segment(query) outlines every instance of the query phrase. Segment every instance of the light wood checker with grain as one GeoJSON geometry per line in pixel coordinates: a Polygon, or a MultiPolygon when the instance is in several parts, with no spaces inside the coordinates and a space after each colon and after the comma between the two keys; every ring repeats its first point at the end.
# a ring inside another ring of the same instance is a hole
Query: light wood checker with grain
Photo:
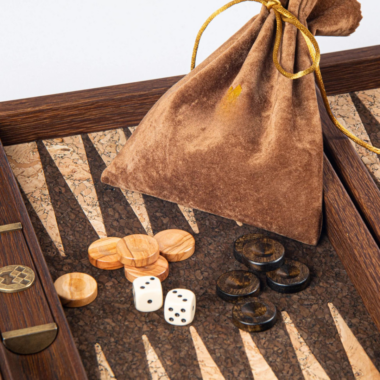
{"type": "Polygon", "coordinates": [[[185,231],[177,229],[168,229],[160,232],[154,236],[158,243],[161,255],[165,257],[169,262],[176,262],[185,260],[192,256],[195,250],[195,240],[193,236],[189,233],[185,231]]]}
{"type": "Polygon", "coordinates": [[[92,277],[84,273],[73,272],[75,273],[68,273],[60,277],[55,281],[54,285],[58,295],[63,305],[67,307],[81,307],[89,304],[95,300],[97,296],[98,292],[98,288],[96,280],[92,277]]]}
{"type": "Polygon", "coordinates": [[[146,276],[153,276],[158,278],[162,282],[168,277],[169,273],[169,263],[164,257],[160,255],[157,261],[151,265],[143,267],[138,267],[140,268],[134,267],[124,266],[125,276],[132,283],[136,278],[146,276]]]}
{"type": "Polygon", "coordinates": [[[138,267],[142,267],[150,265],[156,262],[158,258],[159,254],[159,249],[157,241],[153,238],[147,235],[138,234],[134,235],[130,235],[125,237],[119,241],[116,247],[119,256],[120,262],[127,266],[138,267]]]}
{"type": "Polygon", "coordinates": [[[94,242],[89,246],[88,253],[89,260],[92,265],[100,269],[109,270],[113,270],[118,269],[123,267],[123,265],[120,261],[116,249],[116,244],[122,239],[115,237],[109,237],[100,239],[94,242]]]}

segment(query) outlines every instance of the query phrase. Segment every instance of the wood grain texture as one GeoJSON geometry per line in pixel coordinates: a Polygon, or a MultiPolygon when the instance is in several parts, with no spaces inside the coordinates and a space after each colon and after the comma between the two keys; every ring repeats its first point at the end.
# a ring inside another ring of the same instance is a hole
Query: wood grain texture
{"type": "Polygon", "coordinates": [[[109,270],[113,270],[118,269],[123,267],[123,264],[119,260],[119,256],[116,249],[116,244],[122,239],[115,237],[110,237],[97,240],[90,245],[88,249],[88,255],[90,263],[94,266],[100,269],[109,270]]]}
{"type": "MultiPolygon", "coordinates": [[[[80,133],[88,133],[137,125],[160,97],[171,87],[180,80],[183,76],[172,77],[88,90],[10,101],[0,103],[0,138],[5,146],[37,140],[68,136],[80,133]]],[[[328,95],[368,89],[380,87],[380,46],[371,47],[326,54],[321,56],[321,69],[328,95]]]]}
{"type": "Polygon", "coordinates": [[[144,267],[152,264],[156,262],[158,258],[159,254],[159,249],[157,241],[152,237],[147,235],[137,234],[135,235],[130,235],[125,237],[119,241],[116,247],[119,256],[120,262],[127,266],[134,267],[144,267]]]}
{"type": "Polygon", "coordinates": [[[88,305],[96,299],[98,292],[97,282],[94,278],[87,274],[74,272],[75,273],[68,273],[61,276],[55,281],[54,285],[58,295],[63,305],[67,307],[80,307],[88,305]]]}
{"type": "MultiPolygon", "coordinates": [[[[6,240],[13,241],[17,240],[17,248],[9,252],[2,251],[0,261],[9,258],[13,261],[26,259],[24,248],[19,250],[20,233],[29,252],[28,265],[37,271],[38,277],[30,290],[39,282],[43,291],[42,295],[49,306],[44,306],[44,302],[40,301],[40,297],[35,299],[30,309],[18,309],[14,307],[6,312],[2,306],[0,312],[13,313],[8,322],[1,316],[2,323],[12,324],[16,323],[29,324],[36,322],[35,318],[48,318],[53,320],[59,327],[57,338],[48,348],[38,354],[30,355],[17,355],[10,352],[0,343],[0,367],[3,380],[41,379],[41,372],[47,379],[58,380],[87,379],[84,369],[61,305],[55,290],[43,255],[40,248],[16,181],[12,173],[3,148],[0,142],[0,211],[1,224],[21,222],[24,230],[12,232],[6,240]],[[47,315],[44,313],[51,313],[51,316],[47,315]]],[[[0,298],[6,302],[3,298],[3,294],[0,294],[0,298]]]]}
{"type": "Polygon", "coordinates": [[[126,278],[132,283],[136,278],[140,277],[149,276],[153,276],[159,278],[162,283],[169,275],[169,265],[168,261],[164,257],[160,255],[155,263],[151,265],[146,266],[137,268],[138,267],[134,267],[124,266],[124,270],[126,278]]]}
{"type": "Polygon", "coordinates": [[[159,246],[160,254],[166,258],[170,262],[176,262],[185,260],[192,256],[195,250],[195,240],[193,236],[189,233],[185,231],[177,229],[172,229],[166,230],[160,232],[153,237],[157,240],[159,246]]]}
{"type": "Polygon", "coordinates": [[[351,281],[354,285],[361,297],[363,302],[377,327],[380,331],[380,278],[378,274],[380,271],[380,250],[372,235],[364,222],[350,197],[334,170],[327,157],[324,155],[324,193],[325,215],[325,228],[330,241],[343,264],[351,281]]]}
{"type": "Polygon", "coordinates": [[[0,138],[5,145],[9,145],[43,139],[68,136],[73,134],[94,132],[137,125],[158,99],[183,76],[173,77],[101,88],[13,101],[0,103],[0,138]],[[16,124],[20,128],[18,133],[14,133],[16,124]],[[22,138],[15,136],[23,134],[22,138]]]}
{"type": "Polygon", "coordinates": [[[380,57],[380,45],[337,52],[325,54],[321,54],[321,70],[326,89],[328,95],[333,95],[376,88],[380,87],[380,67],[379,63],[380,57]]]}
{"type": "Polygon", "coordinates": [[[380,244],[380,191],[378,187],[375,183],[370,173],[364,164],[350,140],[337,129],[330,119],[324,106],[323,101],[319,93],[317,91],[324,141],[324,149],[326,154],[343,184],[374,236],[378,244],[380,244]]]}

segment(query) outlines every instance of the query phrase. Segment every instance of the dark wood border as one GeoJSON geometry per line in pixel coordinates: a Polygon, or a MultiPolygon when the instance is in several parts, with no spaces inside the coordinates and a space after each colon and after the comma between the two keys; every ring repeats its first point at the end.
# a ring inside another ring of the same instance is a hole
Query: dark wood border
{"type": "MultiPolygon", "coordinates": [[[[36,282],[39,286],[34,289],[34,293],[40,291],[38,299],[31,300],[28,304],[16,301],[31,296],[27,292],[33,288],[21,293],[7,294],[1,293],[1,305],[8,304],[12,305],[9,311],[11,321],[3,321],[15,329],[35,326],[33,323],[40,314],[48,314],[58,326],[58,333],[54,342],[47,348],[38,354],[30,355],[17,355],[7,350],[4,345],[0,342],[0,372],[4,380],[34,379],[85,380],[87,377],[64,312],[55,290],[53,282],[24,203],[17,183],[8,161],[3,147],[0,142],[0,211],[2,211],[1,219],[3,223],[16,222],[21,222],[23,227],[22,231],[17,231],[18,245],[25,244],[29,250],[28,254],[23,253],[21,249],[12,249],[8,247],[3,247],[3,255],[0,259],[2,263],[11,260],[10,264],[21,264],[31,266],[36,271],[36,282]],[[27,324],[19,326],[18,315],[23,315],[22,321],[27,324]],[[47,307],[47,310],[41,310],[47,307]]],[[[7,310],[0,310],[0,317],[5,319],[8,314],[7,310]]]]}
{"type": "Polygon", "coordinates": [[[324,151],[329,158],[335,170],[357,208],[366,222],[376,241],[380,246],[380,191],[378,187],[356,151],[351,141],[336,128],[329,117],[324,105],[321,97],[318,91],[318,102],[320,111],[324,141],[324,151]]]}
{"type": "Polygon", "coordinates": [[[364,304],[376,325],[380,331],[380,250],[376,242],[339,178],[325,154],[324,159],[324,209],[325,213],[324,218],[325,228],[329,239],[345,268],[351,280],[362,299],[364,304]]]}
{"type": "MultiPolygon", "coordinates": [[[[184,76],[166,78],[68,93],[11,101],[0,103],[0,138],[5,146],[43,139],[67,136],[80,133],[97,131],[137,125],[158,99],[173,85],[184,76]]],[[[380,87],[380,45],[377,46],[322,55],[321,68],[327,91],[329,95],[380,87]]]]}

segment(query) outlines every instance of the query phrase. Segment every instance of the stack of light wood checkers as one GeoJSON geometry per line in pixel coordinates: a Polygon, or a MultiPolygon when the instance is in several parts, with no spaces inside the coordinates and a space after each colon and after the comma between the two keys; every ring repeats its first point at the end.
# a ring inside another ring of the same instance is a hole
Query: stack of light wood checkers
{"type": "Polygon", "coordinates": [[[100,269],[111,270],[124,268],[126,278],[132,283],[136,278],[144,276],[154,276],[163,281],[169,276],[169,262],[176,262],[184,260],[192,256],[195,250],[195,241],[192,235],[188,232],[176,229],[163,230],[153,237],[141,234],[127,236],[123,238],[111,237],[100,239],[91,244],[88,250],[89,260],[91,264],[100,269]]]}

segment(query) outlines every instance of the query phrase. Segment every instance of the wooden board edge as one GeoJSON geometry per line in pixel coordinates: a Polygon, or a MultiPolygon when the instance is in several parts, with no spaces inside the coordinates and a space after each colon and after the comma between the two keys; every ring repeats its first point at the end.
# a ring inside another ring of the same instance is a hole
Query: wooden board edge
{"type": "Polygon", "coordinates": [[[326,155],[324,157],[324,205],[325,227],[329,239],[344,266],[349,277],[361,297],[366,308],[377,327],[380,331],[380,279],[378,275],[380,268],[380,250],[378,246],[356,208],[349,195],[340,181],[326,155]]]}
{"type": "Polygon", "coordinates": [[[324,142],[324,150],[339,178],[343,184],[374,237],[378,244],[380,244],[380,191],[373,179],[369,171],[364,164],[355,149],[351,141],[340,131],[335,126],[330,119],[318,90],[317,95],[321,119],[324,142]]]}
{"type": "MultiPolygon", "coordinates": [[[[76,134],[100,131],[137,125],[160,97],[171,87],[180,80],[183,76],[172,77],[93,89],[39,97],[4,102],[0,102],[0,138],[5,146],[23,143],[37,140],[68,136],[76,134]]],[[[380,45],[374,47],[351,50],[323,55],[321,59],[321,68],[328,94],[330,95],[380,87],[380,45]]]]}
{"type": "MultiPolygon", "coordinates": [[[[65,354],[69,359],[67,365],[71,367],[76,376],[73,380],[87,380],[87,375],[85,371],[64,312],[62,306],[56,293],[52,279],[44,257],[24,203],[21,193],[6,156],[3,146],[0,141],[0,166],[7,179],[7,184],[12,191],[19,216],[19,220],[22,224],[24,237],[29,248],[34,265],[41,283],[52,314],[55,321],[58,326],[58,334],[56,340],[59,339],[61,347],[65,350],[65,354]]],[[[3,361],[8,356],[6,350],[0,349],[3,361]]],[[[9,376],[9,368],[5,365],[3,370],[7,370],[9,376]]],[[[7,376],[5,379],[13,379],[7,376]]],[[[55,364],[51,363],[52,367],[55,364]]]]}

